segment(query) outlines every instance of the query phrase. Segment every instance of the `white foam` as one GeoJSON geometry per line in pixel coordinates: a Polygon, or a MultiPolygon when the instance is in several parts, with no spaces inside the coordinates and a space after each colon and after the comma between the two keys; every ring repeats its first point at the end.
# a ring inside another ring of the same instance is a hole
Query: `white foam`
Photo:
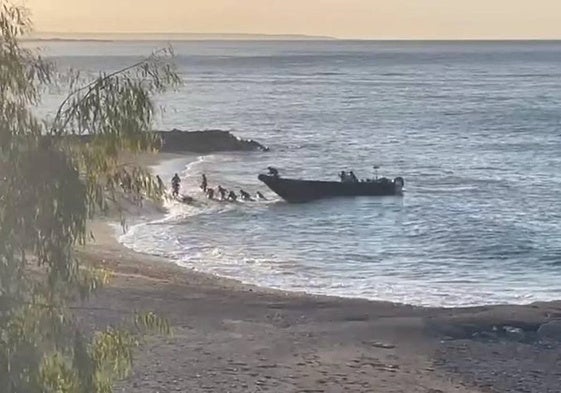
{"type": "MultiPolygon", "coordinates": [[[[249,175],[242,173],[253,171],[247,164],[247,158],[215,155],[176,163],[166,167],[182,173],[182,191],[197,198],[196,205],[188,205],[172,200],[165,201],[167,214],[152,221],[132,226],[128,232],[119,238],[122,243],[136,251],[162,256],[186,268],[239,280],[245,283],[291,291],[398,302],[426,306],[467,306],[502,303],[529,303],[535,301],[553,300],[558,297],[559,284],[553,275],[544,270],[524,270],[522,279],[516,271],[507,272],[508,265],[494,265],[495,261],[489,261],[485,269],[473,269],[482,261],[453,249],[473,240],[470,232],[457,233],[455,237],[450,237],[450,221],[457,215],[449,215],[445,226],[438,216],[418,217],[430,203],[423,194],[413,195],[410,200],[374,199],[349,200],[342,203],[327,201],[311,205],[287,205],[272,197],[267,201],[240,203],[221,203],[205,199],[198,185],[200,173],[207,173],[210,183],[237,184],[254,189],[249,175]],[[435,255],[443,243],[446,247],[438,260],[424,260],[435,255]],[[396,230],[409,231],[408,236],[402,236],[396,230]],[[236,167],[236,158],[242,162],[236,167]]],[[[446,206],[462,211],[470,205],[457,206],[454,200],[446,206]]]]}

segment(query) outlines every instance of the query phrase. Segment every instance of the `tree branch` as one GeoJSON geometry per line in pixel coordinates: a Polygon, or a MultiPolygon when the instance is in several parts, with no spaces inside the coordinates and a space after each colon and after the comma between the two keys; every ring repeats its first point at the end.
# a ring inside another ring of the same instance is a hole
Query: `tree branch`
{"type": "Polygon", "coordinates": [[[80,104],[84,102],[96,88],[105,82],[115,77],[146,64],[160,54],[165,54],[169,49],[160,49],[152,53],[152,55],[136,63],[110,73],[103,77],[95,80],[82,87],[75,90],[68,95],[59,106],[51,129],[51,134],[57,134],[57,129],[60,131],[64,130],[68,125],[80,104]],[[88,90],[86,94],[78,101],[77,105],[73,105],[71,113],[66,118],[61,127],[57,127],[57,123],[60,121],[66,105],[72,98],[81,92],[86,90],[88,90]]]}

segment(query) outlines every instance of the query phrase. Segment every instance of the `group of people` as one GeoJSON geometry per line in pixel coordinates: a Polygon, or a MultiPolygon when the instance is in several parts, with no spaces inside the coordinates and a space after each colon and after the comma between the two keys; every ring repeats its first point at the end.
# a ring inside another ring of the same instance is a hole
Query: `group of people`
{"type": "MultiPolygon", "coordinates": [[[[217,199],[223,201],[229,201],[234,202],[238,200],[238,195],[232,190],[228,190],[220,185],[215,189],[208,186],[208,181],[206,175],[202,173],[200,188],[204,192],[208,199],[217,199]]],[[[172,188],[172,197],[178,197],[179,193],[181,180],[177,172],[173,177],[171,182],[172,188]]],[[[243,201],[256,201],[249,193],[242,189],[239,189],[239,199],[243,201]]],[[[265,196],[259,191],[256,194],[256,200],[266,200],[265,196]]],[[[158,182],[160,183],[161,179],[157,175],[158,182]]]]}
{"type": "Polygon", "coordinates": [[[345,183],[352,182],[359,182],[359,181],[355,174],[351,171],[347,173],[346,171],[342,171],[339,175],[341,182],[345,183]]]}
{"type": "MultiPolygon", "coordinates": [[[[202,173],[201,178],[201,183],[200,188],[206,195],[210,199],[217,199],[223,201],[229,201],[234,202],[238,200],[238,196],[234,190],[228,190],[220,185],[217,186],[216,190],[213,188],[208,186],[208,181],[206,175],[202,173]]],[[[239,189],[239,199],[243,201],[256,201],[249,193],[242,189],[239,189]]],[[[256,199],[261,200],[267,200],[262,193],[258,191],[256,194],[256,199]]]]}
{"type": "Polygon", "coordinates": [[[141,205],[145,196],[144,191],[145,184],[144,183],[144,177],[141,169],[137,168],[129,168],[129,170],[122,168],[106,178],[106,187],[109,189],[114,189],[118,187],[126,194],[128,194],[128,198],[133,202],[141,205]]]}

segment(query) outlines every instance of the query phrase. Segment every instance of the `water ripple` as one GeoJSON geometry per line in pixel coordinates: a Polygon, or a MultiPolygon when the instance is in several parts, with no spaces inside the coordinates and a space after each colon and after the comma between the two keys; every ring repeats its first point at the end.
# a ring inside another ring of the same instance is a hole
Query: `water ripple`
{"type": "MultiPolygon", "coordinates": [[[[373,164],[381,165],[384,174],[405,176],[407,192],[404,198],[328,200],[304,205],[288,205],[267,194],[275,202],[224,207],[210,204],[186,211],[172,205],[170,218],[134,228],[121,241],[137,250],[164,255],[185,266],[275,288],[421,304],[450,306],[498,303],[519,303],[555,299],[561,289],[561,227],[559,135],[561,92],[556,83],[561,62],[561,43],[385,43],[361,42],[303,43],[180,43],[176,49],[180,71],[189,78],[185,88],[159,99],[169,109],[160,128],[229,129],[273,147],[269,155],[222,154],[157,169],[166,177],[170,170],[183,170],[186,188],[196,193],[199,173],[206,172],[212,184],[255,191],[264,187],[256,181],[256,173],[274,163],[286,176],[334,179],[339,171],[352,168],[362,177],[371,176],[373,164]]],[[[58,61],[78,69],[116,69],[136,58],[146,44],[92,43],[82,47],[55,43],[51,49],[58,61]]]]}

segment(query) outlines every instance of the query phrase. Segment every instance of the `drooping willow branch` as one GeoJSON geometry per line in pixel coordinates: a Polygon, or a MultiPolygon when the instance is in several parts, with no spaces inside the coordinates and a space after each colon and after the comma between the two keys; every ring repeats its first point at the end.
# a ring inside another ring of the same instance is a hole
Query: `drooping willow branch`
{"type": "Polygon", "coordinates": [[[150,90],[162,90],[171,86],[179,85],[181,82],[178,76],[168,66],[164,68],[165,83],[162,83],[159,73],[161,70],[157,67],[150,67],[167,56],[174,58],[173,48],[169,47],[154,51],[152,55],[136,63],[102,76],[71,92],[67,96],[62,102],[58,108],[50,130],[50,135],[59,135],[66,132],[68,126],[78,113],[79,109],[94,92],[102,90],[107,83],[112,80],[118,80],[119,77],[124,76],[132,70],[141,70],[145,82],[148,76],[152,84],[150,90]],[[75,97],[79,97],[68,109],[67,107],[75,97]],[[86,92],[84,95],[80,96],[82,92],[86,92]]]}

